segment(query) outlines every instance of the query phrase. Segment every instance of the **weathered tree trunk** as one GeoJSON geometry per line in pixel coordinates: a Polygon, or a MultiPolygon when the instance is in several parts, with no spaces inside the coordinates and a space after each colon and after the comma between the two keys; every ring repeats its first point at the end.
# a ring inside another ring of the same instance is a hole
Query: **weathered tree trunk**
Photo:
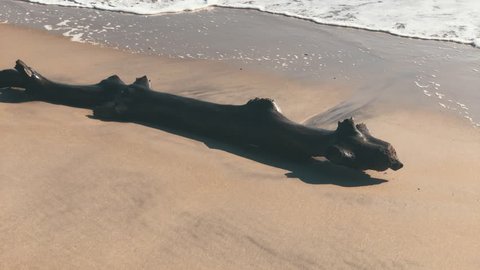
{"type": "Polygon", "coordinates": [[[6,70],[0,71],[0,88],[10,87],[14,87],[25,88],[26,84],[24,80],[24,76],[23,76],[16,70],[12,69],[8,69],[6,70]]]}
{"type": "Polygon", "coordinates": [[[255,98],[242,105],[223,105],[151,90],[147,77],[138,78],[132,85],[126,85],[115,75],[95,85],[70,85],[55,83],[45,78],[20,61],[17,61],[16,72],[7,70],[0,73],[0,86],[24,87],[28,93],[38,99],[54,103],[93,108],[94,116],[102,119],[140,122],[171,127],[238,144],[254,145],[275,153],[291,156],[308,158],[322,155],[334,163],[362,170],[369,169],[381,171],[388,169],[399,170],[403,165],[397,158],[394,148],[388,143],[373,137],[364,124],[355,125],[352,118],[338,123],[338,128],[333,131],[308,127],[293,122],[281,114],[273,100],[260,98],[255,98]]]}
{"type": "MultiPolygon", "coordinates": [[[[48,102],[61,104],[78,107],[91,108],[113,99],[116,94],[126,86],[117,75],[111,76],[97,84],[91,85],[71,85],[54,82],[44,77],[29,67],[19,59],[16,63],[15,68],[18,74],[14,76],[17,81],[22,83],[22,85],[31,96],[39,100],[49,101],[48,102]]],[[[21,86],[17,84],[17,87],[21,86]]],[[[0,85],[2,85],[1,80],[0,85]]]]}

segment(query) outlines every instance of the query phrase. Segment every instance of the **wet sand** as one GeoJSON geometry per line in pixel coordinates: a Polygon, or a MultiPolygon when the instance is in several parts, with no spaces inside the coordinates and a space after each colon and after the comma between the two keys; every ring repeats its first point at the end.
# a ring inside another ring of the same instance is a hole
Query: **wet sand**
{"type": "MultiPolygon", "coordinates": [[[[91,111],[39,102],[7,103],[9,97],[2,91],[0,107],[0,149],[0,269],[34,268],[43,269],[374,269],[479,269],[480,185],[478,171],[480,143],[478,130],[469,123],[445,111],[418,105],[413,95],[410,102],[392,103],[379,103],[360,115],[375,136],[385,139],[394,145],[405,167],[401,171],[381,173],[366,171],[371,177],[325,163],[305,165],[292,163],[254,154],[209,140],[129,123],[104,122],[87,118],[91,111]]],[[[218,61],[175,59],[133,54],[84,44],[72,43],[67,39],[32,30],[0,25],[3,41],[0,45],[0,68],[11,68],[18,57],[50,78],[69,83],[94,83],[115,73],[128,82],[147,73],[155,89],[216,102],[240,104],[255,96],[274,97],[286,115],[293,120],[302,121],[323,111],[318,118],[335,119],[335,111],[328,111],[351,97],[354,85],[298,80],[263,71],[244,69],[218,61]]],[[[409,85],[410,81],[400,76],[395,83],[409,85]]]]}

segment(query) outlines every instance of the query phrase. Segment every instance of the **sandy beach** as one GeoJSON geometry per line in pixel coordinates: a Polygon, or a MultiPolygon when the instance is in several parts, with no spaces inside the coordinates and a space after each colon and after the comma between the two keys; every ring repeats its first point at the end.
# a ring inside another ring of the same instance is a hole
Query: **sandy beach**
{"type": "MultiPolygon", "coordinates": [[[[324,162],[305,165],[259,156],[210,140],[130,123],[105,122],[88,118],[89,110],[38,102],[14,103],[3,90],[0,94],[0,221],[0,269],[478,269],[480,265],[480,180],[478,168],[480,161],[480,131],[464,118],[435,107],[424,106],[415,96],[385,99],[359,112],[357,119],[365,121],[373,134],[392,143],[405,167],[398,171],[360,173],[324,162]]],[[[0,24],[3,41],[0,45],[0,69],[12,68],[16,59],[21,59],[51,79],[68,83],[95,83],[115,73],[128,82],[147,74],[157,90],[220,103],[242,104],[256,96],[274,98],[290,119],[301,122],[321,113],[317,118],[335,120],[330,108],[342,108],[343,101],[356,95],[357,82],[368,78],[338,81],[304,80],[297,76],[282,76],[278,73],[207,59],[186,59],[137,54],[91,45],[71,42],[68,38],[51,35],[42,31],[0,24]]],[[[409,87],[412,82],[399,76],[394,85],[409,87]]],[[[389,52],[388,57],[398,59],[403,57],[401,48],[389,52]]],[[[395,37],[385,35],[378,38],[391,42],[395,37]]],[[[383,55],[373,54],[366,60],[381,59],[383,55]]],[[[318,35],[335,36],[335,30],[318,35]]],[[[333,128],[331,121],[323,121],[327,127],[333,128]]],[[[336,48],[334,42],[323,46],[336,48]]],[[[395,70],[402,70],[402,65],[396,65],[395,70]]],[[[354,109],[348,112],[357,116],[354,109]]]]}

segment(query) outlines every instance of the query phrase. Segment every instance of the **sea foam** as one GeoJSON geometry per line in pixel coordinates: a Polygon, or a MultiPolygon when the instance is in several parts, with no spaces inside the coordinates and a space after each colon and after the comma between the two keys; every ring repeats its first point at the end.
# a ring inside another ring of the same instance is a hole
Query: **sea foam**
{"type": "Polygon", "coordinates": [[[429,39],[451,41],[470,44],[480,48],[480,0],[432,0],[428,1],[406,0],[306,0],[299,1],[281,0],[155,0],[31,0],[29,1],[45,4],[91,8],[148,15],[196,10],[214,6],[238,8],[248,8],[310,20],[319,23],[359,28],[377,31],[382,31],[401,36],[429,39]]]}

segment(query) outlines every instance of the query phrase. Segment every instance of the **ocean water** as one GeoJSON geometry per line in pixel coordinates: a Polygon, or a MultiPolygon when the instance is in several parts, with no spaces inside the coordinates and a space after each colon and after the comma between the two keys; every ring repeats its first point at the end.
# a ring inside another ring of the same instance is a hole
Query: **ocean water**
{"type": "Polygon", "coordinates": [[[55,5],[72,6],[126,12],[149,15],[173,12],[191,11],[214,6],[257,9],[262,11],[286,15],[310,20],[320,23],[359,28],[391,33],[396,35],[428,39],[453,41],[480,46],[480,0],[474,0],[29,0],[32,2],[55,5]]]}

